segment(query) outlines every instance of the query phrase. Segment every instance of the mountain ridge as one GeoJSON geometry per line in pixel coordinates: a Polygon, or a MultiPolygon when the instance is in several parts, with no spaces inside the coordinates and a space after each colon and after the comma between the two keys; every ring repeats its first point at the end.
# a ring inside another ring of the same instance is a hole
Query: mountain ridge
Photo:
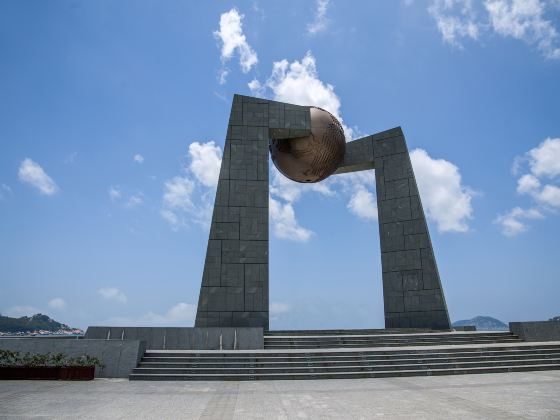
{"type": "Polygon", "coordinates": [[[504,331],[509,330],[509,326],[503,322],[495,318],[488,316],[478,316],[467,320],[459,320],[452,323],[452,327],[475,326],[478,331],[504,331]]]}
{"type": "Polygon", "coordinates": [[[31,316],[24,316],[19,318],[0,315],[0,333],[9,334],[28,334],[41,333],[45,334],[52,333],[63,334],[83,332],[80,329],[72,328],[65,324],[58,322],[46,315],[39,313],[31,316]]]}

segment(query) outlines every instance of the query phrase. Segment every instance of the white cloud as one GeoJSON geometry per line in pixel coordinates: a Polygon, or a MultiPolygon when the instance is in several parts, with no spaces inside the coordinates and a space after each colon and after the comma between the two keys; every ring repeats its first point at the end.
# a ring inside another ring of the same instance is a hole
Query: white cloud
{"type": "Polygon", "coordinates": [[[227,80],[227,76],[229,75],[229,69],[227,68],[222,68],[220,71],[218,81],[220,85],[221,85],[225,84],[227,80]]]}
{"type": "Polygon", "coordinates": [[[1,184],[0,185],[0,199],[3,199],[5,195],[5,193],[11,194],[12,192],[11,188],[7,185],[3,183],[1,184]]]}
{"type": "Polygon", "coordinates": [[[291,308],[289,304],[281,302],[272,302],[270,305],[270,312],[271,316],[276,316],[285,313],[289,312],[291,308]]]}
{"type": "Polygon", "coordinates": [[[252,81],[248,83],[248,86],[254,96],[261,97],[263,97],[265,94],[266,87],[261,84],[259,80],[255,79],[252,80],[252,81]]]}
{"type": "Polygon", "coordinates": [[[176,213],[168,209],[161,209],[160,214],[165,221],[171,226],[172,230],[177,231],[180,227],[184,225],[184,222],[180,219],[176,213]]]}
{"type": "Polygon", "coordinates": [[[503,215],[498,215],[494,221],[494,222],[500,226],[503,234],[507,236],[515,236],[528,230],[528,225],[523,221],[529,219],[540,219],[544,217],[538,209],[533,208],[527,209],[523,209],[519,207],[515,207],[509,212],[503,215]]]}
{"type": "Polygon", "coordinates": [[[302,194],[306,192],[316,192],[326,196],[332,196],[336,193],[329,187],[329,181],[323,181],[319,183],[297,183],[287,178],[283,175],[274,167],[272,169],[272,181],[270,185],[270,193],[286,201],[293,203],[299,200],[302,194]]]}
{"type": "Polygon", "coordinates": [[[525,211],[518,206],[506,214],[497,216],[494,222],[502,226],[502,232],[508,236],[513,236],[528,230],[527,220],[544,218],[546,213],[554,213],[560,209],[560,187],[552,183],[544,183],[544,178],[551,182],[556,182],[560,172],[560,138],[547,138],[536,147],[530,150],[522,156],[514,158],[514,175],[518,174],[524,166],[528,166],[530,172],[523,175],[517,180],[517,193],[527,195],[533,199],[535,207],[525,211]]]}
{"type": "Polygon", "coordinates": [[[307,32],[312,35],[325,31],[328,25],[329,21],[326,15],[329,4],[329,0],[316,0],[316,8],[313,22],[307,25],[307,32]]]}
{"type": "Polygon", "coordinates": [[[545,18],[545,2],[540,0],[485,0],[485,6],[489,14],[490,22],[495,32],[505,37],[510,37],[524,41],[530,44],[535,44],[540,51],[548,58],[555,59],[560,59],[560,47],[558,47],[558,33],[552,22],[545,18]]]}
{"type": "Polygon", "coordinates": [[[195,208],[192,199],[192,195],[195,188],[195,183],[187,177],[176,176],[164,182],[163,207],[160,213],[163,219],[167,221],[173,230],[177,230],[181,227],[187,225],[180,213],[189,213],[195,208]]]}
{"type": "Polygon", "coordinates": [[[480,40],[485,33],[493,32],[501,36],[514,38],[535,46],[545,57],[552,59],[560,59],[559,34],[554,22],[556,20],[554,8],[557,7],[557,0],[486,0],[482,1],[464,0],[432,0],[428,8],[430,14],[435,21],[445,43],[461,48],[463,39],[480,40]],[[549,11],[550,16],[546,17],[549,11]]]}
{"type": "Polygon", "coordinates": [[[414,149],[410,155],[424,209],[425,209],[427,218],[435,222],[440,232],[465,232],[469,230],[468,220],[472,218],[472,208],[471,203],[474,193],[468,188],[462,185],[460,172],[457,166],[443,159],[433,159],[423,149],[414,149]]]}
{"type": "MultiPolygon", "coordinates": [[[[220,29],[214,32],[214,36],[222,42],[221,51],[221,59],[223,63],[229,61],[236,52],[239,56],[239,62],[242,71],[246,73],[254,66],[258,63],[258,58],[256,53],[248,43],[246,37],[243,32],[242,23],[243,17],[236,8],[232,9],[220,15],[220,29]]],[[[221,70],[220,79],[220,84],[225,83],[228,72],[225,68],[221,70]]]]}
{"type": "Polygon", "coordinates": [[[331,183],[327,180],[319,183],[311,183],[307,184],[299,183],[290,180],[284,176],[273,166],[271,169],[272,174],[270,188],[269,212],[273,227],[273,233],[277,238],[302,242],[307,242],[311,237],[313,232],[299,225],[294,210],[294,203],[299,200],[302,195],[307,192],[315,192],[325,196],[332,196],[336,193],[330,188],[331,183]],[[272,196],[286,201],[284,202],[274,199],[272,196]]]}
{"type": "Polygon", "coordinates": [[[282,204],[282,203],[270,197],[269,202],[269,210],[270,216],[273,226],[273,232],[277,238],[301,242],[307,242],[312,236],[313,232],[299,225],[296,219],[294,210],[291,203],[282,204]]]}
{"type": "Polygon", "coordinates": [[[318,77],[315,57],[308,51],[301,61],[296,60],[290,64],[286,59],[273,63],[272,73],[266,84],[272,91],[274,96],[274,100],[305,106],[317,106],[326,110],[332,114],[340,121],[343,126],[347,142],[351,140],[354,134],[353,129],[344,125],[340,112],[341,103],[339,98],[334,91],[334,87],[330,84],[323,83],[318,77]]]}
{"type": "Polygon", "coordinates": [[[98,292],[104,299],[111,300],[121,303],[127,303],[127,298],[125,294],[117,288],[111,287],[106,287],[98,290],[98,292]]]}
{"type": "Polygon", "coordinates": [[[117,187],[111,186],[108,191],[108,193],[110,197],[112,200],[116,200],[121,198],[122,194],[119,188],[117,187]]]}
{"type": "Polygon", "coordinates": [[[58,187],[51,177],[47,175],[41,166],[29,158],[26,158],[21,162],[18,173],[20,181],[27,183],[36,188],[42,195],[54,195],[59,189],[58,187]]]}
{"type": "Polygon", "coordinates": [[[456,47],[462,48],[461,38],[466,38],[477,39],[479,35],[479,26],[471,0],[432,0],[428,10],[431,16],[435,19],[438,29],[442,35],[443,41],[456,47]]]}
{"type": "Polygon", "coordinates": [[[11,317],[15,317],[30,316],[44,312],[39,309],[32,306],[17,305],[7,308],[4,312],[3,310],[3,315],[11,317]]]}
{"type": "Polygon", "coordinates": [[[138,206],[142,204],[143,202],[143,194],[140,192],[130,196],[125,205],[128,208],[133,208],[138,206]]]}
{"type": "Polygon", "coordinates": [[[191,195],[194,191],[195,185],[193,181],[187,177],[176,176],[164,182],[164,193],[163,198],[164,206],[171,209],[190,210],[193,206],[191,195]]]}
{"type": "Polygon", "coordinates": [[[196,223],[205,228],[209,226],[212,214],[213,204],[221,163],[221,148],[212,141],[205,143],[193,142],[189,147],[189,163],[183,168],[184,174],[165,181],[164,185],[163,204],[160,214],[169,224],[174,231],[182,227],[187,226],[192,222],[196,223]]]}
{"type": "Polygon", "coordinates": [[[560,175],[560,138],[547,138],[537,147],[530,150],[527,154],[531,171],[535,176],[540,177],[545,176],[551,178],[560,175]]]}
{"type": "Polygon", "coordinates": [[[530,174],[526,174],[519,178],[518,182],[517,191],[520,194],[530,194],[536,191],[540,188],[540,181],[534,175],[530,174]]]}
{"type": "Polygon", "coordinates": [[[137,318],[125,317],[118,317],[112,318],[106,321],[109,324],[123,326],[165,326],[169,327],[176,326],[181,326],[181,327],[193,325],[195,320],[197,307],[191,304],[180,302],[169,309],[165,314],[161,314],[151,311],[137,318]]]}
{"type": "Polygon", "coordinates": [[[133,157],[134,162],[141,164],[144,162],[144,157],[140,154],[135,154],[133,157]]]}
{"type": "Polygon", "coordinates": [[[547,184],[543,188],[535,197],[540,203],[553,207],[560,209],[560,189],[558,186],[547,184]]]}
{"type": "Polygon", "coordinates": [[[352,196],[347,206],[350,211],[355,215],[361,218],[369,220],[377,220],[378,215],[377,208],[376,200],[374,194],[369,191],[363,186],[358,184],[355,192],[352,196]]]}
{"type": "Polygon", "coordinates": [[[543,185],[541,178],[547,178],[554,181],[560,174],[560,138],[551,139],[547,137],[540,145],[526,153],[524,159],[516,158],[517,163],[523,161],[528,162],[531,173],[525,174],[518,179],[517,192],[521,194],[527,194],[537,201],[538,204],[555,208],[560,209],[560,188],[556,185],[548,183],[543,185]]]}
{"type": "Polygon", "coordinates": [[[52,299],[48,302],[48,306],[53,309],[61,310],[65,309],[67,305],[65,300],[63,298],[57,297],[52,299]]]}
{"type": "Polygon", "coordinates": [[[200,183],[207,187],[216,187],[218,182],[222,155],[221,148],[215,145],[214,141],[203,143],[194,142],[189,145],[189,154],[191,158],[190,169],[200,183]]]}

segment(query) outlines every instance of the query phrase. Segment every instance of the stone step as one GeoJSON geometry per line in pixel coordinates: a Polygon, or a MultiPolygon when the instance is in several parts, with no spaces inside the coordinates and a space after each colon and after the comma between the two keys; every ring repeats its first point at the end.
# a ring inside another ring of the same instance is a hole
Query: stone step
{"type": "Polygon", "coordinates": [[[400,328],[396,329],[336,329],[314,330],[271,330],[265,331],[265,336],[303,335],[336,335],[359,334],[374,334],[378,335],[399,334],[431,333],[448,333],[451,331],[443,330],[438,330],[415,328],[400,328]]]}
{"type": "Polygon", "coordinates": [[[313,358],[352,357],[423,357],[423,355],[446,354],[462,354],[466,355],[475,354],[492,354],[498,352],[558,351],[560,347],[560,343],[555,342],[547,343],[521,343],[510,344],[437,346],[433,347],[424,346],[415,347],[402,347],[382,349],[374,348],[358,349],[311,349],[307,350],[291,349],[286,351],[268,350],[207,351],[193,350],[146,350],[144,357],[157,361],[152,358],[162,359],[177,358],[185,360],[202,359],[206,360],[219,359],[234,360],[257,359],[288,359],[301,358],[308,359],[313,358]]]}
{"type": "Polygon", "coordinates": [[[543,359],[525,360],[521,363],[512,360],[494,361],[454,362],[436,362],[409,364],[377,364],[342,366],[335,365],[317,366],[264,367],[236,368],[202,367],[178,368],[163,368],[139,367],[134,369],[132,373],[139,374],[167,374],[171,375],[180,374],[221,374],[225,375],[249,373],[264,374],[287,373],[315,373],[338,372],[381,371],[399,370],[431,369],[466,369],[474,367],[490,367],[513,366],[520,364],[527,366],[530,365],[544,365],[548,364],[553,365],[560,364],[560,358],[543,359]]]}
{"type": "Polygon", "coordinates": [[[406,370],[402,370],[339,372],[321,372],[311,373],[307,372],[295,373],[266,373],[212,374],[208,373],[188,374],[162,374],[132,373],[129,380],[154,380],[173,381],[184,380],[193,381],[197,380],[208,381],[212,380],[227,381],[258,380],[315,379],[338,379],[388,377],[419,376],[451,375],[462,374],[473,374],[528,371],[555,370],[560,369],[560,363],[552,364],[523,364],[504,366],[471,367],[432,369],[420,368],[406,370]]]}
{"type": "Polygon", "coordinates": [[[264,349],[284,349],[299,348],[303,349],[320,348],[372,347],[418,346],[434,345],[479,344],[508,343],[521,341],[518,337],[508,332],[486,333],[472,333],[443,333],[399,334],[365,335],[340,335],[336,336],[330,335],[315,336],[311,335],[303,336],[265,336],[264,343],[264,349]]]}
{"type": "Polygon", "coordinates": [[[484,336],[462,337],[398,337],[392,336],[388,337],[376,336],[328,336],[320,337],[316,336],[302,337],[282,337],[266,338],[264,339],[265,343],[303,342],[317,342],[340,341],[344,342],[357,341],[397,342],[438,342],[442,341],[465,342],[480,340],[494,341],[513,340],[519,340],[518,336],[508,335],[506,336],[484,336]]]}
{"type": "Polygon", "coordinates": [[[560,351],[545,353],[532,353],[520,355],[504,354],[488,356],[483,355],[460,357],[446,357],[443,355],[429,357],[389,359],[385,358],[355,358],[348,360],[331,359],[317,360],[299,360],[283,361],[257,360],[232,361],[217,360],[208,362],[206,359],[201,360],[199,359],[187,362],[183,361],[147,361],[143,358],[138,367],[155,368],[189,368],[196,367],[231,368],[274,367],[321,366],[345,366],[385,364],[387,365],[408,364],[423,364],[433,362],[443,362],[448,363],[465,362],[488,361],[501,361],[505,360],[514,361],[518,361],[540,359],[552,359],[556,358],[560,359],[560,351]]]}
{"type": "Polygon", "coordinates": [[[345,337],[349,336],[362,337],[366,336],[370,337],[391,338],[389,337],[402,338],[409,337],[413,338],[420,337],[471,337],[482,336],[493,337],[512,336],[512,333],[508,331],[484,331],[462,332],[416,332],[412,333],[394,332],[389,332],[379,333],[374,330],[347,330],[341,333],[332,332],[327,330],[318,332],[310,331],[304,332],[296,331],[286,332],[282,334],[274,334],[268,331],[264,335],[265,339],[277,339],[299,337],[307,338],[320,337],[318,338],[329,337],[345,337]]]}
{"type": "Polygon", "coordinates": [[[460,339],[401,339],[403,340],[393,339],[385,340],[381,339],[359,338],[352,338],[348,339],[344,338],[314,339],[296,339],[274,340],[265,340],[264,345],[267,346],[291,345],[298,344],[304,345],[325,344],[356,344],[369,343],[390,344],[413,345],[416,343],[423,343],[435,345],[445,343],[458,344],[462,343],[466,344],[473,343],[488,343],[511,342],[522,341],[516,337],[505,337],[503,338],[482,338],[460,339]]]}

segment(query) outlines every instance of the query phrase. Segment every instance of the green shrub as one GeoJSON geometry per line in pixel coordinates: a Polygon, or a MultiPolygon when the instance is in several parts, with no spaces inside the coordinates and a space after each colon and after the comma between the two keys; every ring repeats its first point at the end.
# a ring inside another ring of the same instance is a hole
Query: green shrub
{"type": "Polygon", "coordinates": [[[105,367],[99,358],[85,354],[84,355],[75,357],[69,357],[61,353],[53,354],[48,353],[44,354],[36,354],[26,353],[22,355],[18,352],[0,349],[0,366],[6,367],[11,366],[38,367],[36,366],[70,367],[95,366],[102,368],[105,367]]]}

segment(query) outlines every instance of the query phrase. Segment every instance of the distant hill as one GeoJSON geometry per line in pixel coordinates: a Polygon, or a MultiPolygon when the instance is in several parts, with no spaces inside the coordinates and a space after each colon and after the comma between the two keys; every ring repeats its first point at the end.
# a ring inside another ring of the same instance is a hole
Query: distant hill
{"type": "Polygon", "coordinates": [[[550,321],[560,321],[560,316],[556,316],[552,318],[551,317],[550,321]]]}
{"type": "Polygon", "coordinates": [[[70,331],[74,331],[77,329],[71,329],[68,325],[58,322],[43,314],[36,314],[29,317],[25,316],[18,318],[9,317],[0,315],[0,333],[31,333],[41,331],[53,332],[70,331]]]}
{"type": "Polygon", "coordinates": [[[486,316],[478,316],[468,320],[460,320],[453,323],[452,326],[455,327],[470,326],[474,325],[478,331],[496,331],[507,330],[509,329],[508,325],[497,319],[492,317],[486,316]]]}

